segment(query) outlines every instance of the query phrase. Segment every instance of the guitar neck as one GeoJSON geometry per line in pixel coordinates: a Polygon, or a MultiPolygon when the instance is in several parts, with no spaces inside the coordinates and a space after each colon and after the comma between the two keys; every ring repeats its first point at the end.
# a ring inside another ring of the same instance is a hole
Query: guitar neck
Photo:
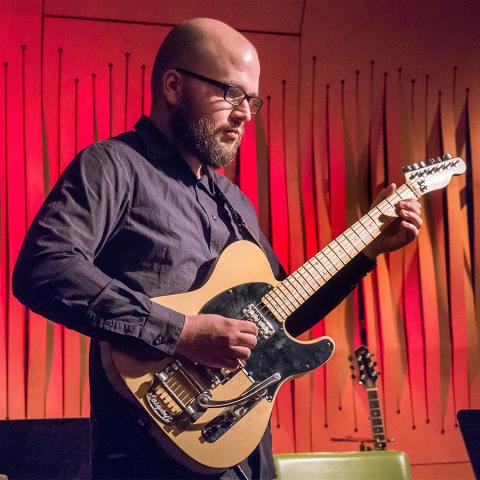
{"type": "Polygon", "coordinates": [[[387,441],[384,428],[377,387],[371,387],[366,389],[367,391],[371,425],[372,432],[375,442],[374,450],[382,450],[386,449],[387,441]]]}
{"type": "Polygon", "coordinates": [[[266,294],[262,299],[263,302],[279,320],[285,320],[289,316],[311,297],[329,280],[355,257],[359,253],[379,236],[382,231],[395,220],[398,216],[395,206],[399,201],[411,198],[418,198],[418,194],[408,184],[404,184],[388,197],[377,205],[318,253],[266,294]]]}

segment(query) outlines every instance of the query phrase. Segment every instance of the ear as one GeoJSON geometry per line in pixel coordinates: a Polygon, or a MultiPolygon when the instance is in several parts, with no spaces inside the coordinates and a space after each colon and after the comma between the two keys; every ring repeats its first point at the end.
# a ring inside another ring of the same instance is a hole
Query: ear
{"type": "Polygon", "coordinates": [[[183,94],[184,80],[178,71],[174,69],[169,69],[164,73],[163,78],[163,82],[162,84],[164,96],[167,102],[171,104],[176,105],[181,98],[183,94]]]}

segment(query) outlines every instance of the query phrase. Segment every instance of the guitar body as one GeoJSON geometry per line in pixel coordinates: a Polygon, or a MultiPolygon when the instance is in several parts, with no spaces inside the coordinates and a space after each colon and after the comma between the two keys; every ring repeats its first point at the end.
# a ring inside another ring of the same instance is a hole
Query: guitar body
{"type": "Polygon", "coordinates": [[[102,360],[109,379],[118,392],[146,410],[152,419],[151,433],[162,447],[180,462],[192,470],[204,473],[212,473],[226,469],[239,463],[253,451],[260,441],[269,422],[274,400],[280,386],[289,379],[314,369],[326,362],[334,352],[334,342],[329,336],[306,342],[297,341],[284,329],[285,321],[276,317],[262,302],[262,297],[279,283],[273,276],[268,261],[260,248],[249,241],[238,241],[228,246],[218,259],[206,283],[197,290],[186,293],[155,298],[151,300],[187,315],[214,313],[229,317],[254,321],[260,329],[258,342],[245,366],[233,372],[203,367],[186,360],[171,357],[151,358],[119,350],[107,343],[102,343],[102,360]],[[199,397],[207,391],[207,401],[223,403],[230,400],[238,402],[231,405],[209,406],[199,405],[199,397]]]}

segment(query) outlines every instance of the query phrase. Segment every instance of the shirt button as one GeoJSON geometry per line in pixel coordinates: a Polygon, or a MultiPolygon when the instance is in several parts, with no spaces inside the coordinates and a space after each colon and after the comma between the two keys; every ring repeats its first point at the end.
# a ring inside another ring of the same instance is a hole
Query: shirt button
{"type": "Polygon", "coordinates": [[[214,214],[213,213],[212,217],[215,222],[217,220],[217,216],[214,214]]]}
{"type": "Polygon", "coordinates": [[[160,345],[161,341],[161,337],[157,337],[159,338],[155,338],[153,341],[153,345],[157,346],[160,345]]]}

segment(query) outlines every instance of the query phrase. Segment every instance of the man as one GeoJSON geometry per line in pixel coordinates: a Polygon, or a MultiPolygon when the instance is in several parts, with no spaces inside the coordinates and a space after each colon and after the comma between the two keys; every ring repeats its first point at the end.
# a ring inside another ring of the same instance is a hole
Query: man
{"type": "MultiPolygon", "coordinates": [[[[158,52],[152,75],[152,107],[150,117],[144,117],[134,126],[136,130],[88,147],[73,160],[53,189],[29,230],[14,272],[14,291],[21,301],[44,316],[92,337],[90,359],[92,446],[92,468],[94,478],[204,478],[199,474],[190,472],[167,455],[146,433],[147,415],[133,408],[113,390],[105,376],[100,358],[98,340],[106,340],[117,345],[134,344],[148,350],[184,357],[205,366],[233,369],[249,357],[256,344],[258,331],[253,323],[212,314],[187,316],[150,301],[152,297],[193,290],[202,285],[213,262],[228,243],[242,238],[258,243],[264,250],[277,277],[284,274],[268,243],[259,231],[254,211],[248,199],[230,182],[211,168],[227,166],[235,156],[244,131],[244,126],[260,108],[262,101],[258,98],[260,67],[256,49],[244,36],[221,22],[209,19],[192,19],[171,30],[158,52]]],[[[296,323],[299,334],[335,306],[375,264],[374,259],[378,253],[400,247],[415,238],[422,223],[418,202],[405,200],[397,206],[403,219],[357,257],[325,286],[315,300],[316,318],[296,323]]],[[[252,454],[238,466],[212,478],[232,479],[243,478],[270,479],[274,477],[269,429],[252,454]]],[[[384,197],[393,191],[393,185],[383,191],[384,197]]]]}

